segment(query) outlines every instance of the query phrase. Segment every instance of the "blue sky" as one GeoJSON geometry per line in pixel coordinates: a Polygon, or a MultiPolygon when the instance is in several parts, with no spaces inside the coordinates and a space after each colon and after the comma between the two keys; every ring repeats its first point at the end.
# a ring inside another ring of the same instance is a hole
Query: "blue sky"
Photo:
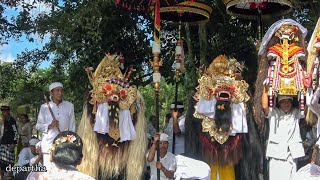
{"type": "MultiPolygon", "coordinates": [[[[14,62],[17,57],[17,55],[26,50],[30,50],[43,47],[46,42],[48,42],[49,36],[49,35],[44,38],[45,39],[40,39],[37,35],[33,35],[33,37],[35,41],[31,43],[27,41],[26,36],[25,34],[17,41],[13,39],[9,39],[8,44],[0,46],[0,60],[8,62],[14,62]]],[[[40,13],[45,12],[47,12],[49,8],[46,5],[42,4],[37,4],[36,6],[37,8],[31,13],[34,17],[35,16],[40,13]]],[[[20,7],[16,9],[18,10],[12,9],[7,9],[4,14],[9,19],[17,15],[21,9],[20,7]]],[[[50,62],[43,62],[40,67],[43,68],[50,66],[50,62]]],[[[29,0],[24,0],[25,2],[29,0]]]]}

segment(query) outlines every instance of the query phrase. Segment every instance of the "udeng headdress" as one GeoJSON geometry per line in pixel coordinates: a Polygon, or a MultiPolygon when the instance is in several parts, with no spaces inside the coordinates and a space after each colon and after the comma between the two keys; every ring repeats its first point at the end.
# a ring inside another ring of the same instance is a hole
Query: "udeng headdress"
{"type": "Polygon", "coordinates": [[[205,74],[198,80],[199,84],[197,88],[198,94],[206,100],[211,100],[215,98],[219,100],[230,101],[236,103],[245,102],[249,100],[249,96],[246,91],[248,90],[248,84],[243,80],[241,80],[239,72],[241,72],[244,66],[238,62],[234,59],[229,60],[227,56],[223,55],[220,55],[212,61],[207,70],[205,74]]]}
{"type": "MultiPolygon", "coordinates": [[[[130,69],[127,73],[123,75],[119,68],[119,64],[120,56],[107,54],[102,60],[96,69],[94,73],[92,73],[93,68],[86,68],[87,72],[90,82],[93,86],[92,93],[92,100],[89,102],[95,106],[99,103],[114,101],[118,102],[120,110],[129,109],[132,104],[135,100],[137,96],[137,89],[129,85],[129,81],[130,75],[135,69],[130,69]]],[[[93,113],[95,113],[96,107],[93,109],[93,113]]]]}

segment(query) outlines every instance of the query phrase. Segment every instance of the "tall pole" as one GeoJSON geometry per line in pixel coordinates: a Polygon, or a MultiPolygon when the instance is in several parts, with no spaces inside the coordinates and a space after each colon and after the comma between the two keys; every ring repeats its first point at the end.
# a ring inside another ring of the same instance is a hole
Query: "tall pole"
{"type": "MultiPolygon", "coordinates": [[[[183,52],[183,42],[181,38],[181,28],[182,24],[181,19],[179,23],[178,35],[178,39],[176,44],[175,57],[176,62],[175,67],[176,71],[175,72],[175,81],[176,79],[175,88],[175,104],[174,111],[178,112],[177,111],[177,106],[178,96],[179,78],[181,71],[182,60],[183,52]]],[[[175,152],[175,142],[176,140],[174,130],[173,128],[173,134],[172,151],[173,155],[175,152]]]]}
{"type": "MultiPolygon", "coordinates": [[[[156,119],[156,129],[158,133],[160,131],[159,124],[159,100],[160,80],[161,80],[160,67],[162,66],[162,62],[160,59],[160,32],[160,4],[159,0],[154,0],[154,7],[155,5],[154,12],[154,40],[152,49],[153,57],[153,62],[151,62],[151,64],[153,68],[153,78],[155,93],[155,99],[156,119]]],[[[157,141],[157,152],[156,157],[157,155],[157,161],[160,161],[160,148],[159,141],[157,141]]],[[[157,169],[157,180],[160,180],[160,169],[157,169]]]]}
{"type": "Polygon", "coordinates": [[[263,29],[262,16],[262,12],[260,6],[258,6],[258,19],[257,17],[258,21],[258,39],[261,43],[262,40],[263,34],[263,29]]]}

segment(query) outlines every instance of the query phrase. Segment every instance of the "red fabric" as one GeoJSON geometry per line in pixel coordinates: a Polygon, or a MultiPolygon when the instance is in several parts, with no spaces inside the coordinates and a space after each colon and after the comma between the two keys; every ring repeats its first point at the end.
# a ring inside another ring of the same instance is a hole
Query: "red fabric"
{"type": "MultiPolygon", "coordinates": [[[[154,23],[155,29],[157,29],[160,33],[160,2],[159,0],[155,0],[155,19],[154,23]]],[[[158,37],[154,37],[154,40],[159,43],[160,43],[160,38],[158,37]]]]}

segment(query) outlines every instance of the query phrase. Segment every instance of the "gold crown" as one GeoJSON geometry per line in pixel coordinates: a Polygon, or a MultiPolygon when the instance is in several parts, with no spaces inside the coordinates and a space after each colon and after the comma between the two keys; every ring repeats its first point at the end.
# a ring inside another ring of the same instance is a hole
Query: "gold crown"
{"type": "MultiPolygon", "coordinates": [[[[89,80],[93,87],[92,91],[92,98],[90,103],[96,106],[97,102],[100,103],[106,102],[115,101],[119,103],[119,109],[129,109],[132,104],[135,100],[137,95],[137,89],[129,85],[130,74],[135,70],[131,68],[128,72],[123,75],[119,67],[119,61],[121,57],[120,56],[107,54],[102,60],[96,69],[94,73],[92,73],[93,68],[86,68],[89,80]]],[[[95,113],[95,107],[92,113],[95,113]]]]}
{"type": "Polygon", "coordinates": [[[229,70],[228,63],[229,63],[228,59],[225,55],[221,55],[217,57],[216,57],[209,66],[207,70],[207,75],[211,77],[216,77],[229,76],[229,70]]]}
{"type": "Polygon", "coordinates": [[[207,100],[211,100],[214,98],[219,99],[217,100],[231,101],[235,103],[245,102],[249,100],[249,96],[246,92],[249,86],[244,80],[239,79],[240,73],[243,69],[244,66],[235,59],[228,59],[228,57],[224,55],[220,55],[212,61],[212,62],[204,75],[198,80],[199,84],[197,88],[199,95],[203,97],[207,100]]]}

